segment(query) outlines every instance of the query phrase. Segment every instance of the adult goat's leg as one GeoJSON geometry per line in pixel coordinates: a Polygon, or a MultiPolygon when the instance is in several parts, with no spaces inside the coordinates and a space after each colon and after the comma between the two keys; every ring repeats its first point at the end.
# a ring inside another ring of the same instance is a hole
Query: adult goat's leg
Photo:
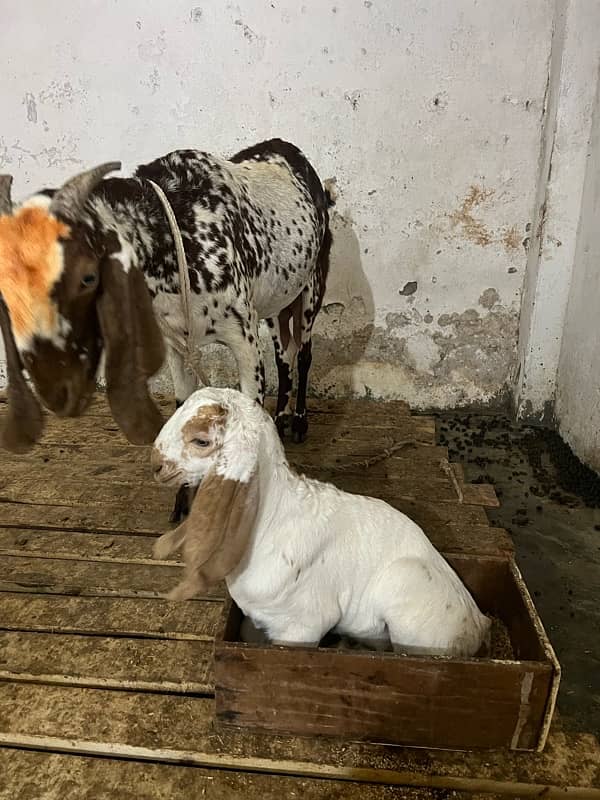
{"type": "Polygon", "coordinates": [[[327,226],[317,259],[311,282],[303,291],[299,298],[299,308],[294,302],[293,306],[292,325],[294,338],[299,342],[298,365],[298,386],[295,411],[292,421],[292,433],[294,442],[302,442],[306,437],[308,429],[306,402],[308,383],[308,377],[312,361],[312,329],[316,316],[322,305],[329,268],[329,258],[332,241],[331,232],[327,226]]]}
{"type": "Polygon", "coordinates": [[[303,342],[298,355],[298,387],[297,391],[295,412],[292,421],[292,427],[293,441],[300,444],[306,437],[308,429],[308,421],[307,416],[306,401],[308,382],[308,376],[312,360],[312,342],[310,337],[303,342]]]}
{"type": "Polygon", "coordinates": [[[292,421],[292,435],[294,443],[299,443],[305,440],[308,429],[308,424],[306,403],[308,383],[308,377],[312,360],[312,343],[311,339],[313,322],[315,315],[315,304],[314,287],[311,285],[305,289],[300,297],[301,301],[299,309],[294,308],[293,321],[294,335],[299,339],[298,368],[298,384],[295,409],[292,421]]]}
{"type": "MultiPolygon", "coordinates": [[[[180,407],[185,401],[198,387],[198,381],[195,375],[185,368],[183,357],[169,344],[167,351],[167,359],[173,382],[174,388],[176,408],[180,407]]],[[[197,489],[183,485],[179,488],[170,517],[170,522],[179,522],[188,514],[197,489]]]]}
{"type": "Polygon", "coordinates": [[[265,390],[265,376],[264,363],[258,333],[258,316],[253,312],[251,318],[243,320],[241,328],[232,335],[229,329],[223,339],[233,352],[237,365],[241,392],[247,396],[254,399],[260,404],[264,404],[265,390]]]}
{"type": "Polygon", "coordinates": [[[275,415],[275,422],[280,435],[283,439],[291,417],[290,397],[293,385],[293,372],[298,348],[295,340],[290,333],[289,323],[292,315],[291,306],[281,311],[277,319],[266,320],[270,328],[275,352],[275,356],[278,374],[278,394],[275,415]]]}

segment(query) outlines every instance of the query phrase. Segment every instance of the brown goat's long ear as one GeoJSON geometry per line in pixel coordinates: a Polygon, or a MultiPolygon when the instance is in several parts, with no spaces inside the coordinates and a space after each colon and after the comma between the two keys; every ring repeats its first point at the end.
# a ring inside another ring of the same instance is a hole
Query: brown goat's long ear
{"type": "Polygon", "coordinates": [[[164,360],[165,350],[163,338],[153,313],[151,299],[142,273],[132,265],[126,273],[120,261],[106,257],[101,264],[101,293],[97,305],[98,314],[105,350],[105,373],[109,403],[115,420],[129,441],[134,444],[149,444],[154,441],[164,422],[161,414],[151,397],[148,386],[148,379],[159,370],[164,360]]]}
{"type": "Polygon", "coordinates": [[[231,480],[217,474],[214,469],[209,472],[200,485],[189,515],[179,528],[169,534],[173,543],[184,541],[183,545],[185,562],[184,579],[167,597],[173,600],[187,600],[222,580],[238,566],[246,553],[259,506],[259,484],[257,467],[247,482],[231,480]]]}
{"type": "Polygon", "coordinates": [[[23,375],[21,360],[13,337],[8,309],[0,294],[0,325],[6,353],[8,377],[8,412],[0,439],[3,447],[15,453],[24,453],[30,450],[40,438],[43,430],[43,417],[40,405],[23,375]]]}

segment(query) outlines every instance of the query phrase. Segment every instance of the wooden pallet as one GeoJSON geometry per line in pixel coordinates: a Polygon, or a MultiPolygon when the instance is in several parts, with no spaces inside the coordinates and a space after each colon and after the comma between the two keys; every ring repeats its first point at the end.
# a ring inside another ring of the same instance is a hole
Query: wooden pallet
{"type": "MultiPolygon", "coordinates": [[[[594,736],[572,736],[554,730],[544,755],[435,753],[329,740],[222,733],[214,730],[212,643],[224,596],[223,586],[190,603],[170,604],[159,596],[177,582],[181,565],[175,560],[155,563],[150,556],[153,539],[165,530],[174,495],[151,481],[148,449],[128,445],[113,423],[103,399],[96,400],[88,415],[78,420],[48,420],[44,441],[25,457],[0,454],[0,798],[16,798],[26,782],[32,797],[102,797],[97,787],[120,787],[122,797],[283,797],[406,798],[532,796],[548,786],[546,797],[600,798],[600,749],[594,736]]],[[[360,402],[315,402],[309,443],[287,447],[290,460],[315,477],[330,480],[347,489],[383,497],[420,523],[440,550],[506,556],[513,548],[507,532],[489,526],[484,508],[498,503],[491,486],[466,484],[460,468],[449,464],[447,450],[436,445],[434,419],[410,414],[406,405],[360,402]],[[418,443],[365,470],[361,462],[404,438],[418,443]],[[338,470],[353,461],[356,468],[338,470]]]]}

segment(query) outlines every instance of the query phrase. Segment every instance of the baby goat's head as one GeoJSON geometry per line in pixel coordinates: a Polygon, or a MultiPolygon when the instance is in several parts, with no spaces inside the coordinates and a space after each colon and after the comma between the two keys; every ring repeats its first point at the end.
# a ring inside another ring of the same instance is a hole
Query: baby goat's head
{"type": "Polygon", "coordinates": [[[211,388],[204,388],[192,394],[164,425],[155,442],[152,454],[152,465],[155,478],[158,482],[175,486],[185,485],[197,487],[211,469],[227,479],[247,482],[255,470],[260,435],[266,416],[259,405],[236,390],[211,388]]]}
{"type": "Polygon", "coordinates": [[[102,348],[106,349],[106,374],[108,394],[115,419],[132,442],[151,442],[163,422],[147,394],[145,379],[159,368],[164,356],[163,341],[151,312],[151,302],[142,274],[119,256],[123,246],[114,232],[91,242],[81,220],[86,202],[104,176],[121,165],[117,162],[102,165],[72,178],[57,191],[38,194],[13,210],[10,192],[12,177],[0,175],[0,324],[7,354],[10,414],[3,436],[3,444],[13,451],[26,451],[41,435],[41,411],[21,372],[26,368],[44,405],[60,416],[77,416],[87,408],[94,392],[102,348]],[[143,353],[138,343],[143,336],[143,353]]]}
{"type": "Polygon", "coordinates": [[[156,480],[167,485],[200,485],[188,517],[180,528],[159,540],[155,554],[163,558],[172,548],[172,543],[184,540],[186,568],[183,581],[169,596],[175,599],[186,599],[229,575],[240,563],[248,547],[259,504],[258,460],[260,440],[264,425],[273,423],[259,405],[235,390],[206,388],[193,393],[166,423],[156,440],[152,456],[152,464],[156,480]]]}

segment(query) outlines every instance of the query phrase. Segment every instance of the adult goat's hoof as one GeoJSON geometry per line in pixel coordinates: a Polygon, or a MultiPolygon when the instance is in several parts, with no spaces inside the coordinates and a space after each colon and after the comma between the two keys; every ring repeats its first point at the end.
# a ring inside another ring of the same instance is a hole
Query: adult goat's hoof
{"type": "Polygon", "coordinates": [[[292,422],[292,437],[294,443],[302,443],[307,438],[308,424],[306,414],[302,415],[294,415],[292,422]]]}
{"type": "Polygon", "coordinates": [[[281,440],[285,439],[287,430],[290,425],[290,414],[281,414],[276,416],[274,421],[281,440]]]}

